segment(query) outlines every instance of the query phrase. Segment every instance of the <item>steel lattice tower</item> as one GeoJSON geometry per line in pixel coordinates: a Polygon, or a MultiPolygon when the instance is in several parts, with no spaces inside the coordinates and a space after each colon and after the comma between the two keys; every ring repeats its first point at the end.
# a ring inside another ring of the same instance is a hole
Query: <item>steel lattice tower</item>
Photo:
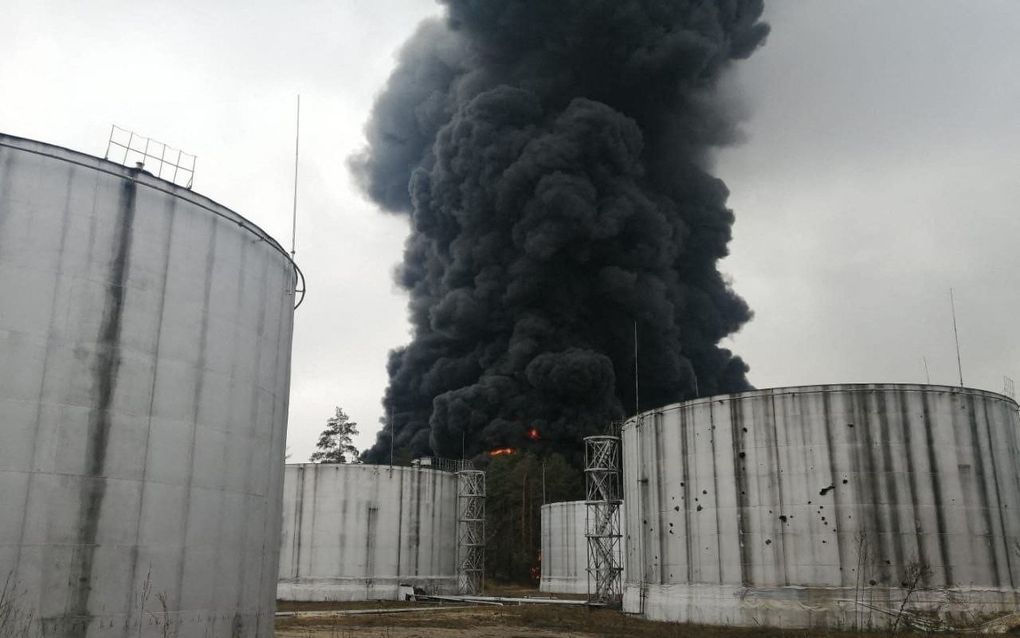
{"type": "Polygon", "coordinates": [[[458,522],[457,553],[458,593],[469,595],[478,595],[482,593],[484,577],[485,541],[485,472],[477,470],[465,470],[457,472],[458,484],[458,522]]]}
{"type": "Polygon", "coordinates": [[[593,436],[585,438],[586,518],[586,530],[588,565],[588,605],[616,606],[622,602],[622,578],[620,507],[622,503],[619,479],[619,456],[620,438],[613,436],[593,436]]]}

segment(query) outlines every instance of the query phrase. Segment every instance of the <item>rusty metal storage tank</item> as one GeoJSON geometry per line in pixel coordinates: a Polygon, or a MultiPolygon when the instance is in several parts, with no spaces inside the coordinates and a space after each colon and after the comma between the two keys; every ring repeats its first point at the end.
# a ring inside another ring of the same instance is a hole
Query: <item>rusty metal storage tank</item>
{"type": "Polygon", "coordinates": [[[0,504],[0,585],[6,582],[9,628],[52,636],[272,636],[296,270],[285,251],[265,233],[239,215],[205,197],[135,169],[51,145],[0,134],[0,504]]]}
{"type": "Polygon", "coordinates": [[[930,385],[856,384],[780,388],[698,399],[647,412],[626,422],[623,431],[627,550],[623,609],[657,620],[740,625],[877,627],[900,624],[920,611],[954,625],[1015,610],[1020,597],[1020,434],[1016,401],[982,390],[930,385]]]}
{"type": "Polygon", "coordinates": [[[586,501],[570,501],[547,504],[541,507],[541,570],[540,591],[549,593],[588,594],[586,519],[586,501]]]}
{"type": "Polygon", "coordinates": [[[278,596],[281,600],[312,601],[398,600],[401,585],[424,589],[427,593],[446,594],[457,592],[457,550],[458,486],[456,473],[427,468],[352,464],[307,464],[288,464],[285,471],[278,596]]]}

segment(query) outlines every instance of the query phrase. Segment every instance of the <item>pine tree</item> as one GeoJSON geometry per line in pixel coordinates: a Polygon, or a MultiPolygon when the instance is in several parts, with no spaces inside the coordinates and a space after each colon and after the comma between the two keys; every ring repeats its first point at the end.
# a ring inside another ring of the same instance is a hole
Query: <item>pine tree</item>
{"type": "Polygon", "coordinates": [[[318,463],[356,463],[359,453],[352,441],[352,437],[359,434],[356,422],[352,422],[340,407],[336,407],[334,416],[327,419],[326,427],[321,434],[316,445],[316,451],[310,456],[310,461],[318,463]]]}

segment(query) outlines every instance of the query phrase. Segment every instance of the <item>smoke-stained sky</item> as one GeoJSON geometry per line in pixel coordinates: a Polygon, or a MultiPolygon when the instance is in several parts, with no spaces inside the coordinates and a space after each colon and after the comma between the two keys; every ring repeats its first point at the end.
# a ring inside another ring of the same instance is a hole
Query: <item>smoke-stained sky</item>
{"type": "MultiPolygon", "coordinates": [[[[966,384],[998,391],[1003,374],[1019,375],[1014,317],[1020,315],[1020,259],[1017,255],[1020,150],[1019,3],[1008,0],[964,1],[862,0],[839,2],[771,1],[764,14],[772,29],[767,46],[740,64],[729,89],[743,98],[746,142],[718,153],[715,171],[726,181],[736,219],[731,254],[721,265],[756,315],[728,345],[751,365],[750,381],[758,387],[836,381],[924,381],[921,356],[927,356],[933,382],[957,381],[947,289],[955,287],[966,384]]],[[[157,4],[119,1],[7,0],[0,26],[0,130],[102,155],[110,123],[132,127],[199,155],[196,189],[239,211],[289,244],[294,93],[303,93],[302,181],[297,255],[309,279],[309,296],[296,321],[290,439],[294,460],[306,458],[323,423],[337,401],[362,425],[361,446],[371,444],[386,382],[386,351],[407,340],[406,299],[392,284],[392,269],[400,262],[406,227],[400,218],[380,214],[356,192],[344,159],[364,145],[362,130],[374,97],[389,75],[397,49],[422,18],[439,10],[427,0],[391,0],[217,3],[190,1],[157,4]]]]}
{"type": "Polygon", "coordinates": [[[395,449],[418,455],[470,456],[495,448],[556,445],[563,453],[576,453],[584,436],[597,433],[632,410],[658,407],[694,397],[748,390],[745,362],[717,344],[750,320],[751,312],[718,272],[718,261],[726,256],[733,221],[725,185],[705,169],[710,150],[738,139],[731,101],[717,90],[720,78],[734,62],[749,57],[766,39],[761,0],[703,2],[636,0],[520,0],[500,4],[447,0],[444,19],[425,23],[406,44],[366,127],[368,147],[351,161],[361,186],[382,208],[409,217],[411,229],[397,281],[409,294],[412,342],[391,355],[385,404],[392,421],[366,458],[381,462],[395,449]],[[643,381],[642,404],[636,394],[635,369],[643,381]]]}

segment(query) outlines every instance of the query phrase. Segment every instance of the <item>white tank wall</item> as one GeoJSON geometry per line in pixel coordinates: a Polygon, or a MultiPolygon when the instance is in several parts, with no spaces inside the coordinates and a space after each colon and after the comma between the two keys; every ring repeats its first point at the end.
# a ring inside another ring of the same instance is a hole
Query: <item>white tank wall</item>
{"type": "Polygon", "coordinates": [[[988,614],[1015,611],[1020,577],[1020,442],[1017,404],[1009,398],[983,391],[940,386],[900,385],[843,385],[775,389],[701,399],[649,412],[623,427],[627,554],[624,608],[652,619],[742,625],[885,625],[891,622],[905,596],[908,609],[936,611],[961,623],[988,614]],[[910,594],[911,568],[925,564],[931,571],[910,594]]]}
{"type": "Polygon", "coordinates": [[[420,587],[431,593],[454,593],[456,589],[457,477],[454,473],[415,467],[398,467],[352,464],[309,464],[286,465],[284,482],[283,515],[278,592],[278,599],[308,601],[398,599],[398,587],[402,584],[420,587]]]}
{"type": "Polygon", "coordinates": [[[236,214],[195,193],[103,160],[36,142],[0,135],[0,504],[0,582],[11,579],[14,606],[48,636],[272,636],[292,332],[294,269],[282,250],[261,231],[236,214]]]}
{"type": "Polygon", "coordinates": [[[542,552],[540,590],[547,593],[588,594],[586,522],[586,501],[572,501],[547,504],[541,507],[541,544],[542,552]]]}

